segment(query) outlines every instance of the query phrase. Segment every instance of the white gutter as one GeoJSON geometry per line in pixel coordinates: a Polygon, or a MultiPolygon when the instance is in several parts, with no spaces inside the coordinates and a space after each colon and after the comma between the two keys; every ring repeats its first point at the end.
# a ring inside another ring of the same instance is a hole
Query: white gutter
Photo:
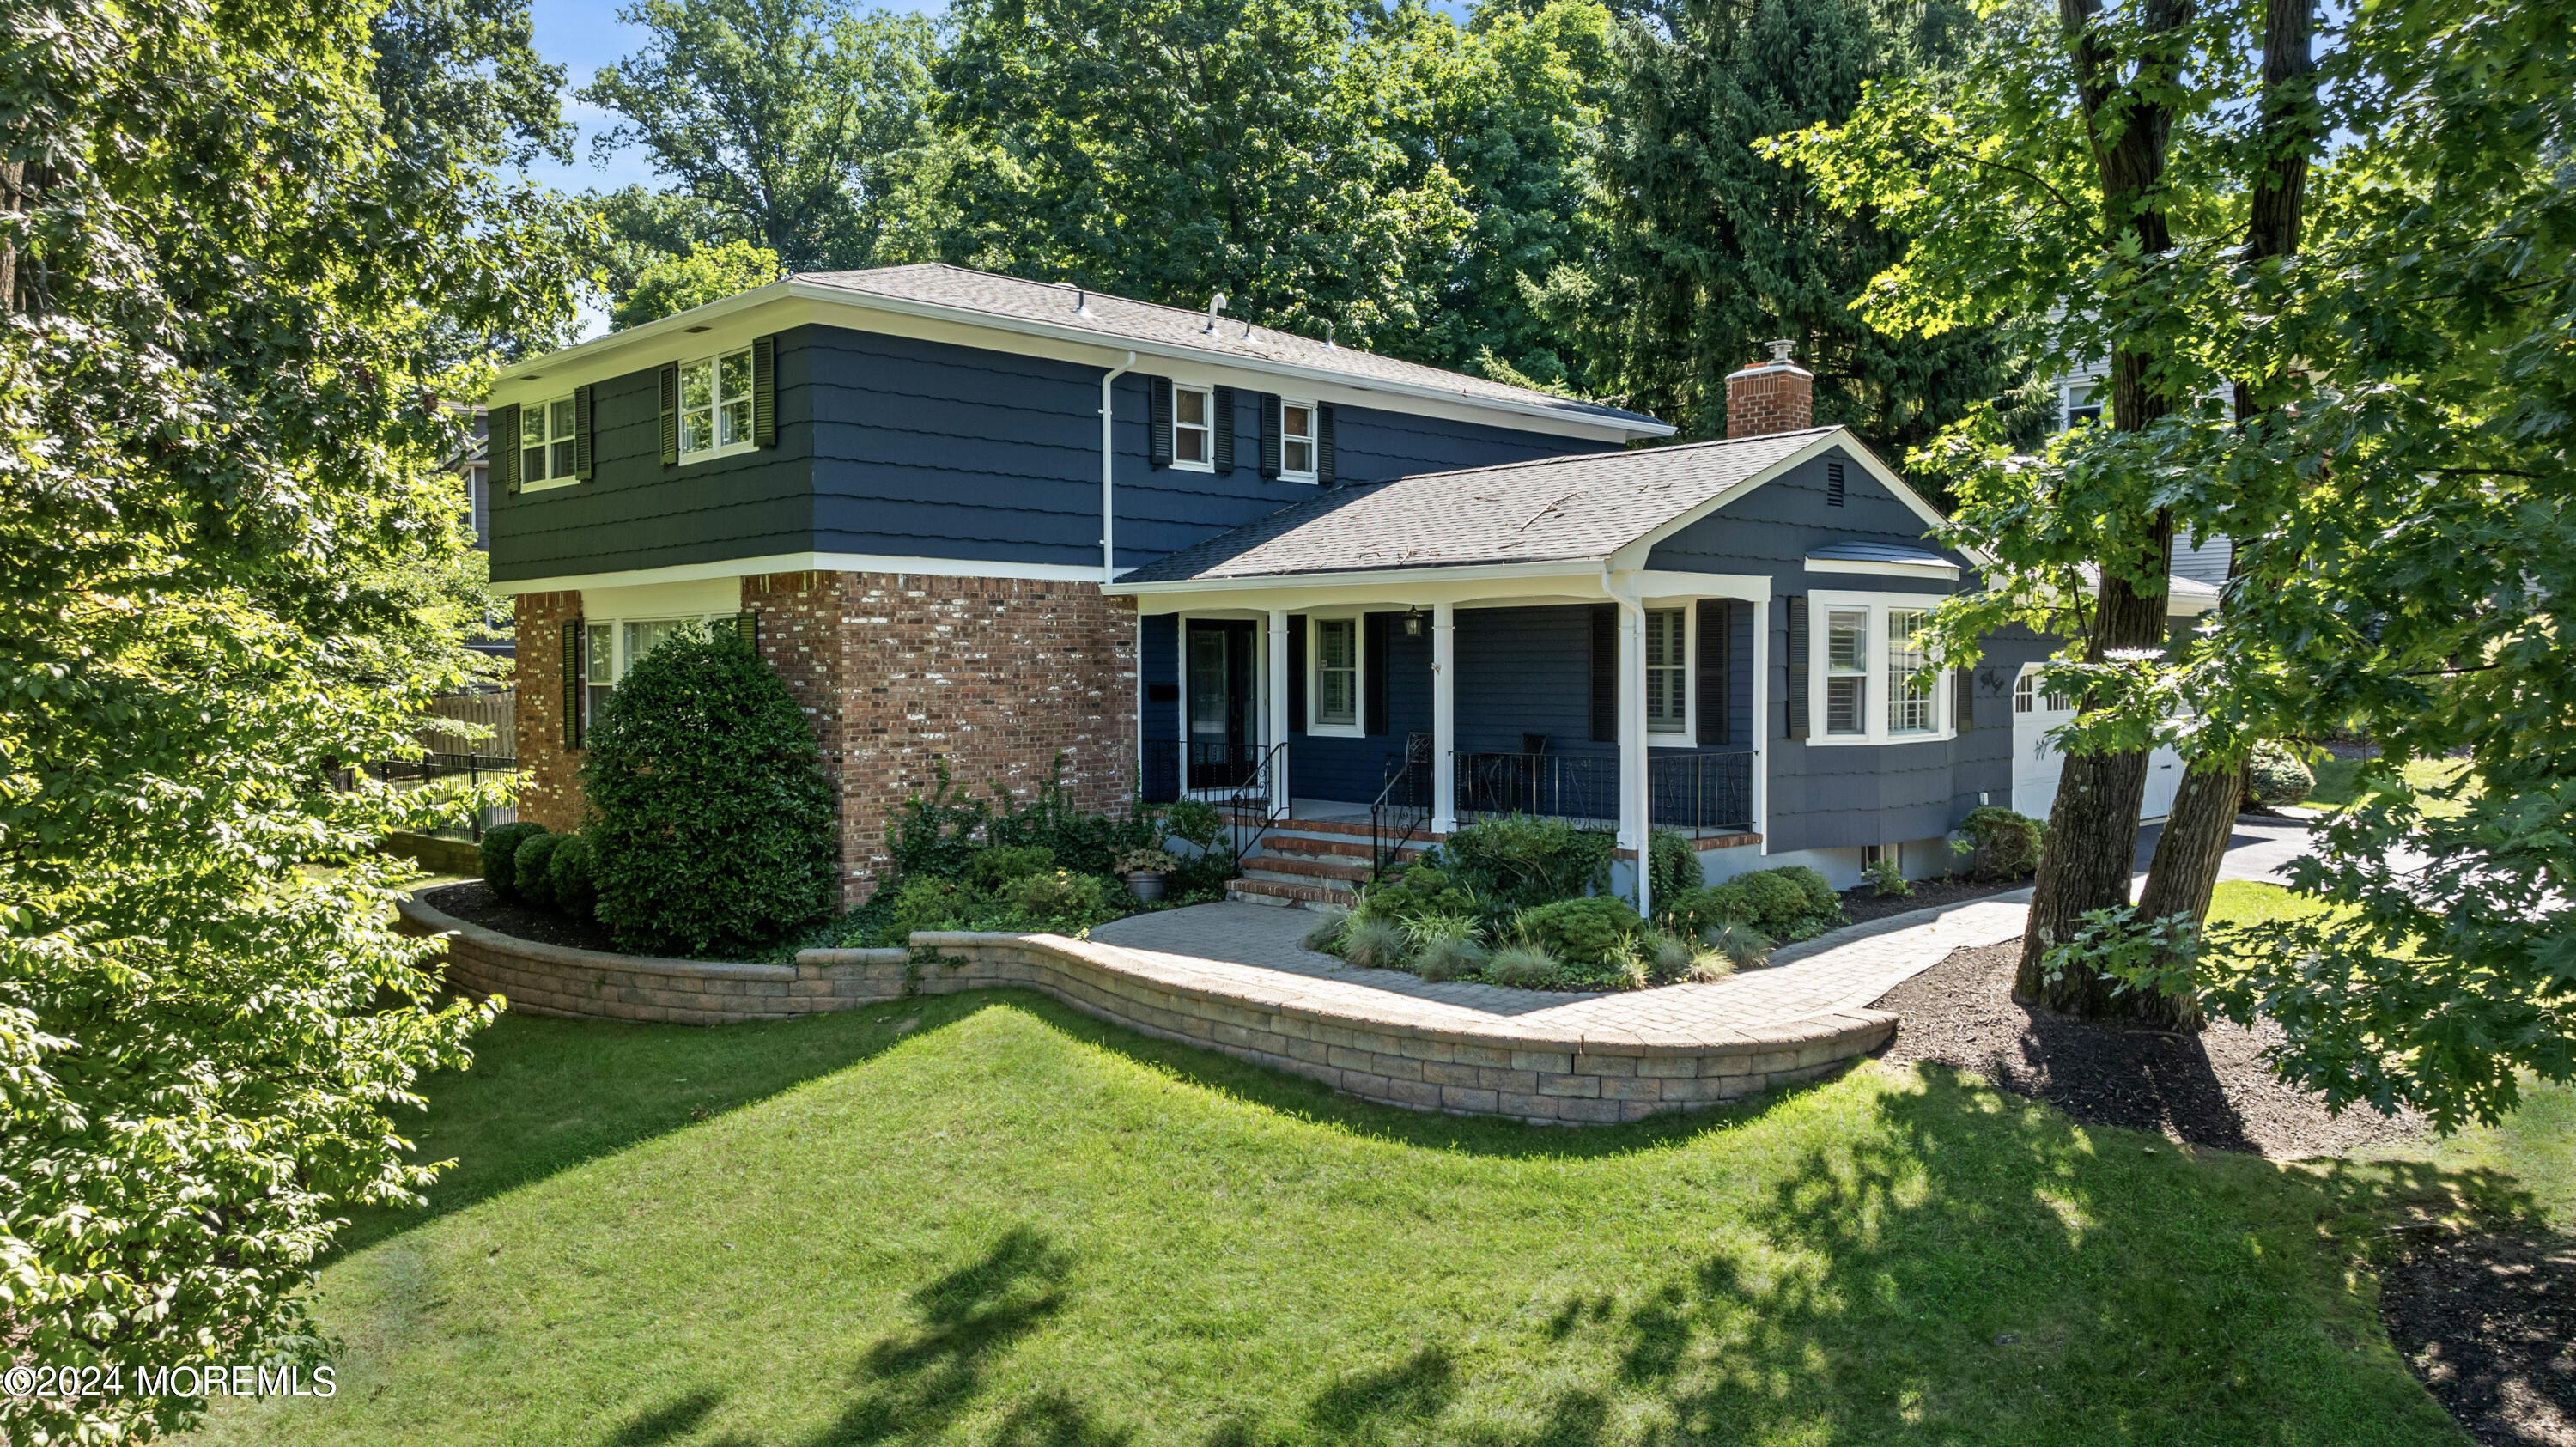
{"type": "Polygon", "coordinates": [[[1669,423],[1590,414],[1575,409],[1475,394],[1459,389],[1369,377],[1212,349],[1134,340],[1090,328],[1042,322],[946,304],[908,301],[790,277],[758,288],[507,368],[497,380],[507,381],[589,361],[618,349],[708,325],[753,307],[790,299],[987,328],[998,331],[1197,364],[1214,364],[1310,384],[1438,401],[1624,433],[1632,438],[1669,437],[1677,430],[1669,423]]]}
{"type": "Polygon", "coordinates": [[[1599,558],[1520,563],[1390,565],[1384,568],[1315,573],[1262,574],[1165,582],[1121,583],[1105,590],[1109,596],[1140,596],[1210,594],[1283,588],[1361,587],[1400,583],[1591,577],[1604,568],[1599,558]]]}
{"type": "Polygon", "coordinates": [[[1137,355],[1131,349],[1119,365],[1105,373],[1102,379],[1100,409],[1102,456],[1101,482],[1103,517],[1101,546],[1103,550],[1102,581],[1104,585],[1114,581],[1117,573],[1114,557],[1114,452],[1112,383],[1132,367],[1137,355]]]}

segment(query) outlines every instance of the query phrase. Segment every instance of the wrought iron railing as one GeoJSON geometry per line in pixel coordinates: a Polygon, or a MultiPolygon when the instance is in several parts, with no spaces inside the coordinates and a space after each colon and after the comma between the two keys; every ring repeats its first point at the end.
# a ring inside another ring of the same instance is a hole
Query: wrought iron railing
{"type": "Polygon", "coordinates": [[[1385,781],[1371,808],[1372,882],[1382,877],[1399,862],[1403,849],[1429,822],[1431,785],[1429,759],[1409,754],[1387,754],[1384,765],[1385,781]]]}
{"type": "Polygon", "coordinates": [[[1284,791],[1274,787],[1287,763],[1287,743],[1272,746],[1177,740],[1147,740],[1140,751],[1139,799],[1146,804],[1165,804],[1186,797],[1213,805],[1226,820],[1228,833],[1223,843],[1237,863],[1285,813],[1284,791]]]}
{"type": "Polygon", "coordinates": [[[1486,816],[1515,813],[1568,819],[1592,827],[1615,827],[1619,812],[1617,798],[1618,760],[1615,755],[1462,752],[1456,755],[1457,814],[1462,824],[1486,816]]]}
{"type": "Polygon", "coordinates": [[[1696,835],[1749,831],[1753,820],[1752,795],[1754,753],[1744,752],[1671,755],[1651,758],[1648,765],[1649,819],[1654,827],[1675,829],[1696,835]]]}

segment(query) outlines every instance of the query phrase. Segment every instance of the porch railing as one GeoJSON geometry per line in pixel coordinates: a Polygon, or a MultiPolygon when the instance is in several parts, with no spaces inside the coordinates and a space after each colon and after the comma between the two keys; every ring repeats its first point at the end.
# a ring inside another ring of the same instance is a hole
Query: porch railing
{"type": "Polygon", "coordinates": [[[1429,760],[1408,754],[1387,754],[1384,765],[1385,781],[1371,808],[1372,882],[1384,876],[1399,860],[1406,845],[1429,822],[1431,785],[1429,760]]]}
{"type": "Polygon", "coordinates": [[[1258,745],[1179,740],[1147,740],[1140,751],[1139,800],[1147,804],[1165,804],[1186,797],[1213,805],[1226,821],[1227,833],[1220,843],[1238,864],[1286,811],[1273,785],[1287,761],[1287,743],[1265,749],[1258,745]]]}
{"type": "Polygon", "coordinates": [[[1461,753],[1456,754],[1456,812],[1462,824],[1484,817],[1514,813],[1563,818],[1592,827],[1615,827],[1618,819],[1618,760],[1616,756],[1540,753],[1461,753]]]}
{"type": "Polygon", "coordinates": [[[1753,753],[1733,753],[1673,755],[1651,758],[1648,765],[1649,819],[1654,827],[1676,829],[1696,836],[1749,831],[1752,823],[1753,753]]]}

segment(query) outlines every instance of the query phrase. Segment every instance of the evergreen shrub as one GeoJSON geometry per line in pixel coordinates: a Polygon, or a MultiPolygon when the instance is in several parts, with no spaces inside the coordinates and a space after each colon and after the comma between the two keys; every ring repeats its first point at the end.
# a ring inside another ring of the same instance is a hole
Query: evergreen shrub
{"type": "Polygon", "coordinates": [[[833,799],[803,712],[783,684],[736,634],[690,629],[674,635],[633,663],[586,736],[583,789],[596,817],[592,845],[600,918],[622,949],[654,953],[739,955],[829,913],[837,901],[833,799]]]}
{"type": "Polygon", "coordinates": [[[548,868],[548,891],[556,908],[577,919],[587,920],[595,917],[597,894],[591,841],[586,834],[563,835],[551,855],[548,868]]]}
{"type": "Polygon", "coordinates": [[[2315,786],[2314,775],[2306,763],[2281,744],[2267,740],[2257,745],[2250,756],[2247,775],[2246,799],[2251,804],[2268,807],[2295,804],[2307,798],[2315,786]]]}
{"type": "Polygon", "coordinates": [[[550,833],[530,837],[522,843],[513,856],[513,872],[517,895],[521,901],[532,907],[551,908],[556,906],[549,875],[549,866],[553,855],[568,836],[550,833]]]}
{"type": "Polygon", "coordinates": [[[2014,879],[2036,870],[2045,838],[2045,825],[2037,819],[1999,806],[1982,806],[1969,812],[1960,827],[1972,855],[1974,874],[1985,879],[2014,879]]]}
{"type": "Polygon", "coordinates": [[[1697,850],[1686,836],[1675,830],[1657,829],[1650,832],[1649,863],[1650,900],[1665,899],[1701,886],[1706,882],[1697,850]]]}
{"type": "Polygon", "coordinates": [[[494,894],[506,900],[518,900],[515,855],[520,846],[529,839],[548,833],[543,825],[523,821],[499,825],[487,830],[478,848],[478,860],[483,878],[494,894]]]}
{"type": "Polygon", "coordinates": [[[1522,911],[1519,916],[1520,928],[1530,941],[1541,946],[1568,965],[1587,970],[1614,970],[1621,966],[1643,922],[1625,901],[1608,895],[1562,900],[1522,911]]]}

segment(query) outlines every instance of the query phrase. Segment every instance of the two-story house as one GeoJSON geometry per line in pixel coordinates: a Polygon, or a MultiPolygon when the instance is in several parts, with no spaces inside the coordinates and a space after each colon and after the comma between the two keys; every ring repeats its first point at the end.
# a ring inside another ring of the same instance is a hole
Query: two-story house
{"type": "MultiPolygon", "coordinates": [[[[1712,876],[1795,860],[1850,881],[1872,853],[1895,848],[1916,872],[1940,867],[1939,839],[1971,807],[2012,802],[2015,688],[2046,642],[2002,637],[1975,673],[1933,673],[1914,637],[1933,601],[1975,581],[1975,559],[1925,541],[1936,512],[1844,429],[1809,425],[1809,373],[1780,356],[1729,378],[1733,437],[1674,447],[1657,419],[1373,355],[1233,319],[933,264],[795,277],[516,367],[495,387],[493,480],[492,575],[518,601],[522,817],[577,826],[582,730],[634,659],[685,620],[743,627],[807,709],[840,794],[847,897],[863,897],[884,868],[887,819],[944,756],[960,781],[1026,792],[1060,759],[1076,800],[1096,810],[1193,791],[1288,824],[1362,821],[1407,804],[1430,836],[1486,813],[1519,809],[1610,824],[1633,850],[1651,824],[1699,836],[1712,876]]],[[[1321,898],[1350,872],[1247,879],[1246,893],[1321,898]]],[[[2207,603],[2178,587],[2178,612],[2207,603]]]]}

